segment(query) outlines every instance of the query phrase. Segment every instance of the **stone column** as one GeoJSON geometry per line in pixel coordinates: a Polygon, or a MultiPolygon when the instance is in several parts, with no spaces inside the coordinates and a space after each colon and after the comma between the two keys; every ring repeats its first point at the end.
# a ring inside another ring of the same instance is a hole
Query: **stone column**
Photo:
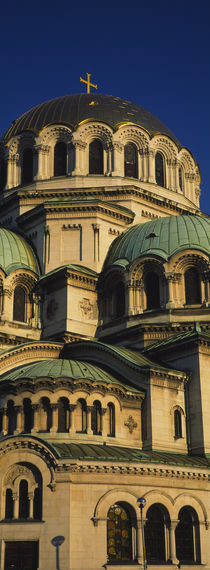
{"type": "Polygon", "coordinates": [[[35,151],[34,180],[41,180],[47,178],[47,174],[45,166],[45,161],[46,163],[45,157],[49,155],[50,149],[51,148],[47,145],[38,144],[37,146],[36,144],[34,151],[35,151]]]}
{"type": "Polygon", "coordinates": [[[155,154],[153,150],[149,150],[148,156],[149,162],[149,181],[150,183],[154,183],[156,182],[155,175],[155,154]]]}
{"type": "Polygon", "coordinates": [[[124,149],[123,145],[119,142],[117,142],[117,141],[113,143],[113,160],[114,164],[113,167],[112,176],[124,176],[124,149]]]}
{"type": "Polygon", "coordinates": [[[91,406],[87,406],[87,434],[92,434],[91,423],[91,415],[93,407],[91,406]]]}
{"type": "Polygon", "coordinates": [[[14,435],[16,435],[22,432],[23,430],[23,406],[21,405],[15,405],[14,408],[17,414],[17,418],[16,429],[14,432],[14,435]]]}
{"type": "Polygon", "coordinates": [[[177,520],[171,520],[169,532],[170,546],[170,559],[172,564],[177,564],[178,562],[178,560],[176,556],[176,545],[175,534],[175,530],[179,521],[177,520]]]}
{"type": "Polygon", "coordinates": [[[7,435],[8,431],[8,421],[7,408],[4,408],[3,411],[3,416],[2,427],[2,431],[3,435],[7,435]]]}
{"type": "Polygon", "coordinates": [[[149,163],[148,156],[148,152],[146,149],[143,153],[143,180],[144,182],[148,182],[148,169],[149,163]]]}
{"type": "Polygon", "coordinates": [[[102,433],[103,437],[106,437],[107,435],[106,431],[105,433],[105,428],[104,415],[106,414],[107,410],[107,408],[102,408],[101,411],[101,435],[102,433]]]}
{"type": "Polygon", "coordinates": [[[56,434],[55,433],[57,432],[58,428],[58,404],[56,403],[52,404],[51,403],[52,417],[52,427],[50,429],[50,433],[56,434]]]}
{"type": "Polygon", "coordinates": [[[20,154],[16,153],[14,154],[8,158],[7,175],[7,183],[5,189],[9,189],[14,187],[20,184],[21,182],[20,176],[19,173],[19,155],[20,154]]]}
{"type": "Polygon", "coordinates": [[[32,404],[33,416],[34,420],[33,424],[33,428],[31,429],[31,433],[33,434],[38,432],[40,428],[39,415],[40,409],[40,405],[38,404],[32,404]]]}
{"type": "Polygon", "coordinates": [[[74,411],[76,408],[77,407],[76,404],[71,404],[69,405],[70,415],[70,425],[69,432],[71,435],[75,433],[76,432],[75,423],[75,415],[74,411]]]}
{"type": "Polygon", "coordinates": [[[169,309],[174,307],[175,306],[174,299],[174,292],[173,288],[174,278],[174,274],[166,274],[166,276],[168,287],[168,291],[169,295],[168,297],[168,301],[166,304],[166,309],[169,309]]]}
{"type": "Polygon", "coordinates": [[[86,148],[87,144],[79,140],[74,140],[73,142],[72,140],[75,150],[75,166],[73,171],[72,172],[72,176],[75,176],[88,173],[88,167],[86,168],[84,168],[83,159],[83,153],[86,148]]]}
{"type": "Polygon", "coordinates": [[[19,497],[17,492],[12,492],[12,496],[14,503],[13,517],[14,519],[18,519],[19,517],[19,497]]]}
{"type": "Polygon", "coordinates": [[[29,518],[31,519],[35,518],[33,516],[33,509],[34,497],[34,493],[32,492],[28,492],[29,506],[29,518]]]}

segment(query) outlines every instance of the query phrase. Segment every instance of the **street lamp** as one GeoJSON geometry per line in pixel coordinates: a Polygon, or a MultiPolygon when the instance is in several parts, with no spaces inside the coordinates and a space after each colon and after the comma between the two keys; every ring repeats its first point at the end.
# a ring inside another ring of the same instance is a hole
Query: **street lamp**
{"type": "Polygon", "coordinates": [[[140,509],[141,517],[141,522],[142,538],[143,556],[143,566],[144,570],[146,570],[147,566],[146,554],[145,541],[144,529],[143,516],[143,510],[146,504],[146,499],[143,497],[141,497],[137,499],[137,503],[140,509]]]}

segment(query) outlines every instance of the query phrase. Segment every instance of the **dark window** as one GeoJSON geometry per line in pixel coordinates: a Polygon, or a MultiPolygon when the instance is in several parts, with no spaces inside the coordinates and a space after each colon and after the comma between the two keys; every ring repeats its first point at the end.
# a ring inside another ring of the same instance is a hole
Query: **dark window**
{"type": "Polygon", "coordinates": [[[57,142],[54,148],[54,176],[61,176],[66,175],[67,167],[67,145],[63,142],[57,142]]]}
{"type": "Polygon", "coordinates": [[[137,150],[136,145],[132,143],[128,143],[125,147],[124,152],[124,166],[125,176],[131,177],[138,178],[138,161],[137,150]]]}
{"type": "Polygon", "coordinates": [[[21,480],[19,488],[19,518],[23,519],[27,519],[29,516],[29,508],[28,489],[28,483],[25,479],[21,480]]]}
{"type": "Polygon", "coordinates": [[[114,437],[115,435],[115,407],[113,403],[108,403],[108,423],[109,421],[108,427],[109,425],[108,431],[109,429],[108,434],[109,436],[114,437]]]}
{"type": "Polygon", "coordinates": [[[42,520],[42,489],[40,485],[39,487],[35,489],[34,495],[33,514],[34,519],[38,520],[42,520]]]}
{"type": "Polygon", "coordinates": [[[102,415],[101,404],[97,399],[93,404],[92,414],[91,423],[91,427],[94,435],[101,435],[102,429],[102,415]]]}
{"type": "Polygon", "coordinates": [[[130,513],[125,507],[120,504],[115,504],[108,510],[107,525],[107,540],[108,560],[111,564],[111,562],[122,562],[132,560],[132,527],[130,513]]]}
{"type": "Polygon", "coordinates": [[[26,293],[23,287],[19,286],[18,285],[15,289],[14,294],[13,315],[13,320],[23,322],[25,322],[26,318],[26,293]]]}
{"type": "Polygon", "coordinates": [[[32,149],[27,149],[23,152],[22,165],[22,184],[24,184],[31,183],[33,180],[33,153],[32,149]]]}
{"type": "Polygon", "coordinates": [[[185,279],[185,295],[186,303],[187,305],[200,304],[201,302],[201,293],[200,278],[199,273],[196,268],[192,267],[187,270],[184,277],[185,279]]]}
{"type": "Polygon", "coordinates": [[[89,173],[92,174],[103,174],[103,147],[101,143],[97,138],[90,143],[89,148],[89,173]]]}
{"type": "Polygon", "coordinates": [[[79,431],[86,433],[87,431],[87,408],[86,401],[82,398],[78,400],[79,410],[79,423],[80,423],[78,432],[79,431]]]}
{"type": "Polygon", "coordinates": [[[114,316],[119,317],[123,316],[125,311],[125,291],[123,282],[118,282],[114,289],[113,295],[114,293],[114,316]]]}
{"type": "Polygon", "coordinates": [[[7,489],[6,494],[5,514],[5,516],[6,519],[11,519],[13,518],[14,508],[14,502],[13,498],[12,491],[11,489],[7,489]]]}
{"type": "Polygon", "coordinates": [[[67,398],[63,397],[61,397],[58,402],[58,432],[68,432],[70,427],[70,415],[69,402],[67,398]]]}
{"type": "Polygon", "coordinates": [[[176,540],[176,554],[178,559],[181,563],[190,564],[194,562],[200,563],[200,544],[199,523],[197,514],[192,507],[185,506],[181,509],[179,515],[179,522],[176,528],[175,534],[176,540]]]}
{"type": "Polygon", "coordinates": [[[147,302],[147,309],[155,309],[160,308],[160,293],[159,276],[154,272],[149,272],[146,274],[145,281],[145,290],[147,302]]]}
{"type": "Polygon", "coordinates": [[[155,156],[155,175],[156,181],[158,185],[164,187],[165,185],[165,168],[164,159],[161,153],[157,152],[155,156]]]}
{"type": "Polygon", "coordinates": [[[24,422],[24,432],[26,433],[30,433],[32,428],[33,428],[33,412],[32,405],[30,399],[26,398],[23,400],[23,404],[24,422]]]}
{"type": "Polygon", "coordinates": [[[174,432],[175,438],[181,438],[182,436],[182,423],[181,412],[179,410],[175,410],[174,415],[174,432]]]}
{"type": "Polygon", "coordinates": [[[0,164],[0,190],[3,190],[5,188],[7,180],[7,162],[4,160],[2,160],[0,164]]]}
{"type": "Polygon", "coordinates": [[[12,435],[14,432],[17,426],[17,414],[14,407],[14,402],[11,400],[9,400],[7,406],[8,424],[8,435],[12,435]]]}
{"type": "Polygon", "coordinates": [[[158,504],[154,504],[148,509],[146,517],[147,521],[145,527],[145,535],[146,555],[148,563],[159,563],[166,562],[165,544],[166,528],[169,527],[169,517],[167,512],[162,506],[158,504]]]}
{"type": "Polygon", "coordinates": [[[42,418],[41,431],[45,431],[49,432],[51,427],[52,427],[52,412],[49,398],[45,397],[44,396],[41,400],[42,408],[42,418]]]}
{"type": "Polygon", "coordinates": [[[39,564],[38,559],[38,541],[5,541],[5,562],[4,569],[7,570],[13,569],[14,570],[37,570],[39,564]]]}
{"type": "Polygon", "coordinates": [[[183,171],[181,166],[179,169],[179,186],[182,191],[183,189],[183,171]]]}

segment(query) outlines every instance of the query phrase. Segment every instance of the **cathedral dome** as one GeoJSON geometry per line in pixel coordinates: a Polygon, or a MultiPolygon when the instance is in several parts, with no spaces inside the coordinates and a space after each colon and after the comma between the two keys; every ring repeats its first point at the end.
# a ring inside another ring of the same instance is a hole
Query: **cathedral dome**
{"type": "Polygon", "coordinates": [[[196,215],[183,215],[181,216],[175,216],[163,217],[146,223],[133,226],[128,230],[122,233],[112,244],[110,248],[104,264],[104,270],[115,264],[125,266],[142,256],[149,255],[155,255],[166,261],[173,255],[178,252],[185,249],[196,249],[208,254],[210,253],[210,218],[196,215]]]}
{"type": "Polygon", "coordinates": [[[14,270],[23,268],[30,270],[39,275],[40,273],[38,261],[34,252],[30,246],[23,237],[7,229],[0,228],[0,266],[6,274],[10,274],[14,270]]]}
{"type": "Polygon", "coordinates": [[[142,127],[152,136],[158,133],[164,134],[171,138],[180,147],[180,143],[168,127],[163,124],[158,118],[140,106],[117,97],[106,95],[91,93],[93,94],[76,94],[59,97],[42,103],[26,112],[21,117],[14,121],[3,137],[3,140],[6,144],[12,137],[17,135],[24,131],[30,131],[38,134],[44,127],[54,124],[64,124],[72,128],[76,128],[82,121],[91,120],[103,122],[107,124],[114,129],[119,125],[123,123],[133,123],[142,127]]]}

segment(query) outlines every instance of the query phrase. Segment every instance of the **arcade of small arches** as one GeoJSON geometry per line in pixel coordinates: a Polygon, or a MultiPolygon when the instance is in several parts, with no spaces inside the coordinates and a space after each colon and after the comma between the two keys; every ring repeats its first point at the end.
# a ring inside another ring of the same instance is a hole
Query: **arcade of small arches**
{"type": "Polygon", "coordinates": [[[90,406],[86,398],[80,397],[74,403],[70,403],[69,398],[65,396],[59,397],[56,402],[51,402],[49,397],[43,396],[39,401],[35,403],[27,396],[17,405],[15,397],[8,400],[4,408],[1,409],[1,426],[0,430],[3,435],[11,435],[21,433],[33,433],[41,432],[54,434],[59,433],[63,434],[68,433],[72,435],[77,433],[82,434],[116,437],[116,406],[119,407],[111,401],[106,402],[106,407],[103,407],[103,403],[98,398],[93,400],[90,406]]]}
{"type": "Polygon", "coordinates": [[[210,302],[210,282],[205,260],[201,260],[199,255],[197,260],[195,255],[194,260],[189,262],[186,254],[186,263],[181,267],[174,271],[164,269],[163,264],[153,259],[141,261],[137,268],[132,266],[125,272],[119,269],[111,269],[104,277],[99,290],[99,302],[100,322],[107,323],[114,318],[121,318],[127,315],[138,314],[152,310],[162,310],[172,308],[179,308],[208,307],[210,302]]]}
{"type": "Polygon", "coordinates": [[[1,513],[1,520],[12,521],[42,520],[42,499],[43,487],[41,474],[38,468],[34,465],[23,462],[24,463],[15,464],[10,467],[5,476],[3,481],[2,490],[1,513]]]}
{"type": "Polygon", "coordinates": [[[2,276],[0,286],[0,311],[3,318],[11,322],[23,323],[37,326],[39,319],[39,306],[38,302],[39,298],[34,291],[37,280],[34,275],[28,274],[26,272],[22,275],[20,271],[15,276],[13,271],[8,277],[2,276]]]}
{"type": "Polygon", "coordinates": [[[31,133],[26,133],[13,138],[7,149],[1,151],[0,168],[1,189],[7,189],[21,185],[29,184],[36,180],[40,180],[69,175],[99,175],[128,177],[155,184],[183,193],[191,200],[197,203],[197,195],[200,179],[198,168],[188,150],[184,149],[179,150],[175,144],[165,136],[155,135],[152,139],[138,126],[121,126],[114,134],[110,128],[100,124],[80,126],[74,134],[68,127],[61,126],[47,127],[37,138],[31,133]]]}
{"type": "MultiPolygon", "coordinates": [[[[146,559],[149,564],[167,564],[179,562],[183,564],[201,564],[200,529],[199,518],[196,511],[190,504],[184,506],[179,510],[177,520],[171,520],[168,509],[161,503],[155,502],[150,505],[145,514],[145,522],[144,526],[146,559]]],[[[134,562],[142,563],[142,550],[141,522],[138,518],[135,510],[131,504],[120,501],[113,504],[109,509],[107,515],[107,550],[108,562],[116,564],[134,562]]]]}

